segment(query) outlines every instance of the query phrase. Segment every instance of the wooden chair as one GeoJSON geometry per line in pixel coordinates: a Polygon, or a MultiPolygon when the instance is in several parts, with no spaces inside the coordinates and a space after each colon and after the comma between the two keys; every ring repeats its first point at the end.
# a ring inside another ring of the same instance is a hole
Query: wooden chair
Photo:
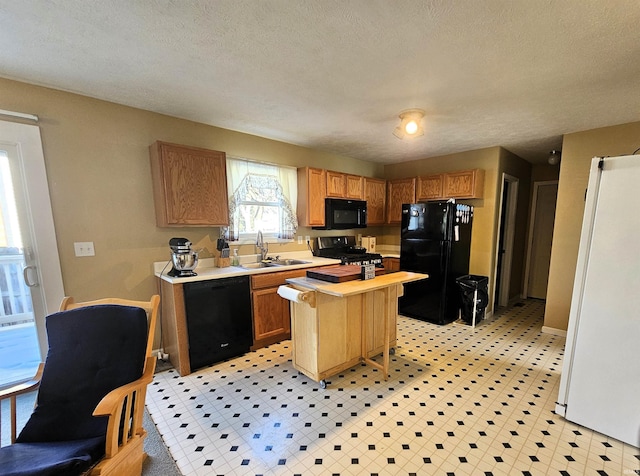
{"type": "Polygon", "coordinates": [[[60,312],[47,316],[47,330],[50,345],[46,363],[41,364],[35,377],[30,381],[0,392],[0,400],[8,398],[11,402],[11,445],[0,449],[0,474],[29,474],[24,469],[33,467],[33,474],[38,474],[52,463],[55,470],[46,474],[58,474],[127,475],[141,474],[143,461],[146,456],[142,445],[147,434],[142,425],[147,385],[152,381],[156,358],[151,354],[160,298],[156,295],[149,301],[135,301],[113,298],[77,303],[68,297],[63,300],[60,312]],[[34,412],[16,439],[16,397],[39,388],[38,401],[34,412]],[[58,408],[74,398],[78,401],[70,408],[58,408]],[[72,368],[80,362],[79,371],[72,368]],[[77,389],[73,388],[74,378],[77,389]]]}

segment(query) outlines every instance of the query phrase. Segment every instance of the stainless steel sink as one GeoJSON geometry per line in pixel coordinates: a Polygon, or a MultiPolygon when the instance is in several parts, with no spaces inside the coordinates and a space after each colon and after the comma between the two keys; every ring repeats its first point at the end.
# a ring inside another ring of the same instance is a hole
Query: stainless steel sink
{"type": "Polygon", "coordinates": [[[280,266],[290,266],[294,265],[307,264],[311,262],[302,260],[295,259],[283,259],[279,260],[275,260],[270,262],[271,265],[280,266]]]}
{"type": "Polygon", "coordinates": [[[310,261],[307,261],[295,259],[280,259],[276,260],[252,263],[246,263],[238,266],[245,269],[258,269],[270,267],[277,267],[290,266],[310,263],[310,261]]]}
{"type": "Polygon", "coordinates": [[[246,269],[257,269],[271,267],[275,266],[274,264],[261,262],[257,262],[255,263],[245,263],[239,266],[240,267],[246,269]]]}

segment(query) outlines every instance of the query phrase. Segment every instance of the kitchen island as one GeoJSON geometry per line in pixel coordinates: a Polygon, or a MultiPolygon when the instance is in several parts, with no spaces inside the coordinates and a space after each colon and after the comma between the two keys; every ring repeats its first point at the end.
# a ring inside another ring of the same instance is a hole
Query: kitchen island
{"type": "Polygon", "coordinates": [[[331,283],[306,277],[287,279],[288,289],[283,289],[281,293],[291,300],[291,322],[292,360],[294,368],[319,383],[322,388],[326,388],[326,379],[361,362],[366,363],[381,371],[387,381],[389,370],[389,353],[396,343],[397,309],[398,297],[402,296],[404,283],[425,279],[429,275],[402,271],[381,275],[369,280],[356,280],[338,283],[331,283]],[[382,364],[371,359],[382,352],[382,364]]]}

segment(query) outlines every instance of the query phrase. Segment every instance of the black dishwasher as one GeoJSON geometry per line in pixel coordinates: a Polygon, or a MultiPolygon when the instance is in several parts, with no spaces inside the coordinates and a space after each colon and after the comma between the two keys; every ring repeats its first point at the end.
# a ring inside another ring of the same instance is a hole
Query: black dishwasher
{"type": "Polygon", "coordinates": [[[189,347],[190,366],[192,371],[222,360],[248,352],[252,342],[252,327],[249,276],[236,277],[194,282],[183,284],[189,347]]]}

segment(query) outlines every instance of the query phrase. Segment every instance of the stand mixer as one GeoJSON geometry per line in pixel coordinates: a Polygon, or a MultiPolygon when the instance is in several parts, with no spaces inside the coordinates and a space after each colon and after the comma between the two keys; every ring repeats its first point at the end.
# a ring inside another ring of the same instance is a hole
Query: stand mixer
{"type": "Polygon", "coordinates": [[[171,256],[173,267],[167,274],[173,277],[181,277],[196,276],[197,274],[193,271],[196,267],[198,263],[198,252],[191,249],[192,242],[185,238],[171,238],[169,244],[172,251],[171,256]]]}

